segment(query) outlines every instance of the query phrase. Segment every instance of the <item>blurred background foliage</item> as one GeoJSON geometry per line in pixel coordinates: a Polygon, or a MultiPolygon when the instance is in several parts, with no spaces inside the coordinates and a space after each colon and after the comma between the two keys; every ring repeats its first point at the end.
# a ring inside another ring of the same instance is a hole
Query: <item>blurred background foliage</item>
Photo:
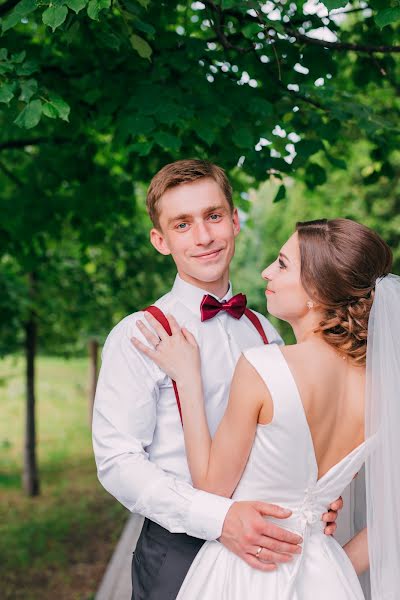
{"type": "MultiPolygon", "coordinates": [[[[110,548],[114,521],[124,511],[105,496],[96,482],[91,456],[89,419],[97,368],[97,351],[111,327],[125,315],[143,307],[168,290],[174,278],[173,262],[157,254],[148,242],[149,221],[145,209],[145,191],[151,178],[164,164],[183,157],[207,158],[225,168],[232,181],[243,224],[231,275],[236,289],[246,292],[251,306],[265,313],[264,285],[259,272],[272,261],[298,220],[338,216],[355,218],[379,231],[395,251],[395,271],[400,271],[399,126],[399,62],[400,4],[398,0],[253,1],[225,0],[186,2],[171,0],[0,0],[0,356],[5,357],[0,364],[0,485],[4,500],[0,543],[0,564],[7,564],[8,575],[4,598],[43,598],[44,583],[55,582],[49,597],[74,597],[82,559],[68,523],[84,535],[93,557],[95,547],[110,548]],[[32,497],[40,493],[36,439],[42,476],[41,505],[19,495],[21,470],[26,493],[32,497]],[[64,569],[64,588],[56,574],[64,569]],[[70,516],[79,504],[77,522],[70,516]],[[35,557],[32,568],[27,568],[29,555],[35,557]],[[101,544],[97,532],[105,531],[101,544]]],[[[90,590],[100,573],[98,563],[81,587],[90,590]]],[[[278,324],[287,342],[291,340],[287,327],[278,324]]]]}

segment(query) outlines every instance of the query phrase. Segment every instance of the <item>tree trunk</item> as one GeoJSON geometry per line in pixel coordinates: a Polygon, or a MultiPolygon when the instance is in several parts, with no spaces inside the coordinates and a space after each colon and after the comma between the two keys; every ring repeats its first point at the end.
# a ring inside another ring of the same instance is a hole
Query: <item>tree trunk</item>
{"type": "Polygon", "coordinates": [[[89,422],[91,426],[92,421],[93,411],[93,407],[96,389],[98,372],[98,351],[99,345],[96,339],[91,339],[88,344],[89,356],[89,388],[88,394],[89,422]]]}
{"type": "MultiPolygon", "coordinates": [[[[24,453],[23,487],[27,495],[31,496],[35,496],[39,495],[39,478],[36,457],[36,438],[35,415],[35,361],[37,338],[37,327],[36,318],[33,310],[31,310],[28,320],[25,324],[25,345],[26,367],[26,398],[27,402],[26,407],[25,440],[24,453]]],[[[34,293],[34,277],[30,275],[31,293],[32,297],[34,293]]]]}

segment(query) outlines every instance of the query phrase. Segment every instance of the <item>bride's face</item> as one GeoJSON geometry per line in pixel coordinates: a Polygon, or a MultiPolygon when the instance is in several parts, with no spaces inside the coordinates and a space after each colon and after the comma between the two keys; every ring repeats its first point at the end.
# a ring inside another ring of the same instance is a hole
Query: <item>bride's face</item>
{"type": "Polygon", "coordinates": [[[302,286],[300,275],[301,266],[300,257],[300,251],[297,232],[295,232],[284,245],[281,249],[276,260],[262,272],[262,277],[268,282],[268,286],[266,290],[267,306],[268,312],[272,315],[289,322],[295,321],[307,314],[309,310],[306,302],[311,299],[302,286]]]}

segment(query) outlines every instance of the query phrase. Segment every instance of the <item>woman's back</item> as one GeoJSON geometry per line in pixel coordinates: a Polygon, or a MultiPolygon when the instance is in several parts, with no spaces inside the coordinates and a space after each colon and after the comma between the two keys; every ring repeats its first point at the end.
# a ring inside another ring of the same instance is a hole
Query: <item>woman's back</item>
{"type": "Polygon", "coordinates": [[[326,343],[320,340],[315,340],[281,348],[283,354],[297,386],[311,434],[318,467],[318,476],[320,477],[364,441],[365,372],[365,367],[354,365],[342,357],[326,343]]]}

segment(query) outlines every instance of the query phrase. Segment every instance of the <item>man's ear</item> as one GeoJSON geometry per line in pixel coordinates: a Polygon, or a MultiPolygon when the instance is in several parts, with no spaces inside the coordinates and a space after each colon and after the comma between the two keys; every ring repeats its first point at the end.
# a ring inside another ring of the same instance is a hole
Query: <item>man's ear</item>
{"type": "Polygon", "coordinates": [[[168,246],[163,234],[159,229],[153,228],[150,232],[150,242],[159,253],[166,256],[171,254],[168,246]]]}
{"type": "Polygon", "coordinates": [[[239,217],[238,210],[237,208],[234,208],[232,215],[234,234],[236,237],[240,231],[241,227],[240,226],[240,221],[239,217]]]}

